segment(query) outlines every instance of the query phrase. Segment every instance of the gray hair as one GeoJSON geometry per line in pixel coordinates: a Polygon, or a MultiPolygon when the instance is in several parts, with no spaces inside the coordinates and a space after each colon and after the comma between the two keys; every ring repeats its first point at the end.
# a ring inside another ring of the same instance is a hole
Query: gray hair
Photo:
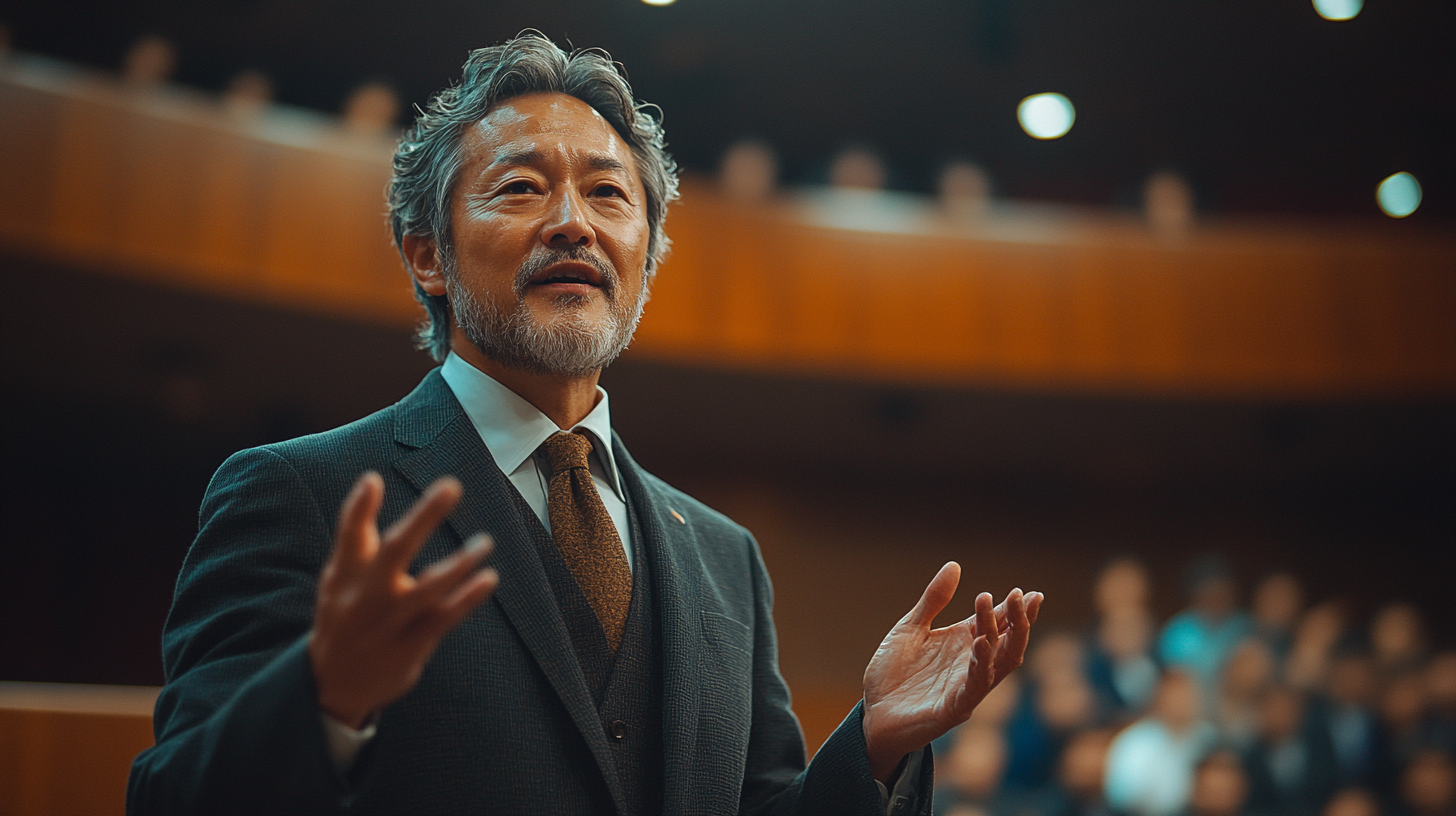
{"type": "MultiPolygon", "coordinates": [[[[403,251],[403,237],[413,234],[434,239],[443,271],[449,275],[455,261],[450,231],[450,197],[463,160],[461,146],[466,129],[486,116],[495,106],[510,98],[537,93],[563,93],[581,100],[601,114],[631,148],[644,189],[649,236],[645,275],[652,276],[670,246],[663,227],[668,203],[678,197],[678,167],[666,151],[660,109],[635,100],[625,75],[604,50],[583,48],[567,53],[539,32],[528,30],[500,45],[471,51],[465,63],[461,82],[438,93],[403,136],[395,153],[387,200],[395,243],[407,267],[411,264],[403,251]]],[[[415,296],[426,309],[428,319],[419,329],[417,343],[437,360],[443,360],[450,350],[450,306],[446,295],[429,295],[415,282],[415,296]]]]}

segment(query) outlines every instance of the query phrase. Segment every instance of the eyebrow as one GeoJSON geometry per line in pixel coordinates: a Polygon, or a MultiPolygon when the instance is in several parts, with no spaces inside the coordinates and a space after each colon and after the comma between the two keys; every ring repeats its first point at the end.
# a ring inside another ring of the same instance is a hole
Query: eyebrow
{"type": "MultiPolygon", "coordinates": [[[[534,149],[504,153],[496,157],[491,163],[491,168],[530,166],[537,164],[545,157],[541,151],[534,149]]],[[[598,170],[629,171],[627,167],[621,160],[606,154],[591,154],[587,159],[588,165],[591,169],[598,170]]]]}

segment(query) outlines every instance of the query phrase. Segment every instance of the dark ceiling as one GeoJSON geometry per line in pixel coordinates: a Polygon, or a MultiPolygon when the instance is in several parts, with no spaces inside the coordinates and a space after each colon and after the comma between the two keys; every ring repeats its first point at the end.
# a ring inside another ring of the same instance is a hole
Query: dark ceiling
{"type": "Polygon", "coordinates": [[[1456,33],[1456,4],[1440,0],[1372,0],[1354,21],[1321,20],[1308,0],[721,0],[684,0],[659,8],[634,0],[372,2],[256,0],[85,4],[38,0],[0,5],[15,48],[107,68],[117,67],[128,45],[144,33],[161,33],[179,47],[179,82],[219,90],[241,69],[258,69],[271,76],[280,102],[336,111],[353,87],[369,79],[389,82],[414,104],[455,77],[466,51],[535,26],[563,43],[604,47],[626,65],[639,95],[664,107],[672,150],[689,170],[711,170],[730,141],[752,135],[777,147],[789,182],[822,181],[830,156],[848,143],[868,145],[886,157],[895,188],[930,190],[937,168],[949,158],[966,157],[986,167],[1000,195],[1018,198],[1135,206],[1143,179],[1153,170],[1174,169],[1192,181],[1201,208],[1210,212],[1332,214],[1383,221],[1373,199],[1378,180],[1398,170],[1413,172],[1425,187],[1425,202],[1408,223],[1445,227],[1456,214],[1456,81],[1451,66],[1456,33]],[[1041,143],[1025,135],[1014,120],[1017,101],[1042,90],[1064,93],[1077,105],[1077,123],[1065,138],[1041,143]]]}

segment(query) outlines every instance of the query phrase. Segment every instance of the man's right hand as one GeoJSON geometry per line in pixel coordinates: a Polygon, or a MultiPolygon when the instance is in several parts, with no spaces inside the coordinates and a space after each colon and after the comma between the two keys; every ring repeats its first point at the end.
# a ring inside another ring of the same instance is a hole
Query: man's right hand
{"type": "Polygon", "coordinates": [[[358,480],[343,505],[334,550],[321,575],[308,652],[322,710],[342,724],[359,730],[372,715],[413,688],[440,639],[493,592],[500,580],[494,569],[476,569],[491,549],[491,540],[483,534],[472,537],[460,551],[412,577],[407,567],[423,543],[460,500],[463,488],[454,477],[439,478],[400,520],[381,535],[376,524],[383,497],[383,480],[371,471],[358,480]]]}

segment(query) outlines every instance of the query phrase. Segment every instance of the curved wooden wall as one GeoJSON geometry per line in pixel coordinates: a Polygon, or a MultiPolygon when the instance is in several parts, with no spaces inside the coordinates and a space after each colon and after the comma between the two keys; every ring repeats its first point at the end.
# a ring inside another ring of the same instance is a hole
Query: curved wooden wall
{"type": "MultiPolygon", "coordinates": [[[[1178,239],[1159,238],[1127,215],[1013,208],[967,225],[946,224],[908,197],[801,197],[748,206],[723,199],[704,181],[689,179],[667,225],[676,245],[659,276],[633,354],[687,362],[884,380],[1036,389],[1267,398],[1415,398],[1456,394],[1456,239],[1406,223],[1359,225],[1237,222],[1205,223],[1178,239]],[[883,230],[836,228],[844,211],[883,230]]],[[[383,197],[391,146],[387,140],[350,134],[328,117],[275,107],[250,115],[229,113],[219,101],[175,88],[140,90],[35,57],[11,56],[0,74],[0,249],[230,297],[404,325],[420,317],[384,226],[383,197]]]]}

